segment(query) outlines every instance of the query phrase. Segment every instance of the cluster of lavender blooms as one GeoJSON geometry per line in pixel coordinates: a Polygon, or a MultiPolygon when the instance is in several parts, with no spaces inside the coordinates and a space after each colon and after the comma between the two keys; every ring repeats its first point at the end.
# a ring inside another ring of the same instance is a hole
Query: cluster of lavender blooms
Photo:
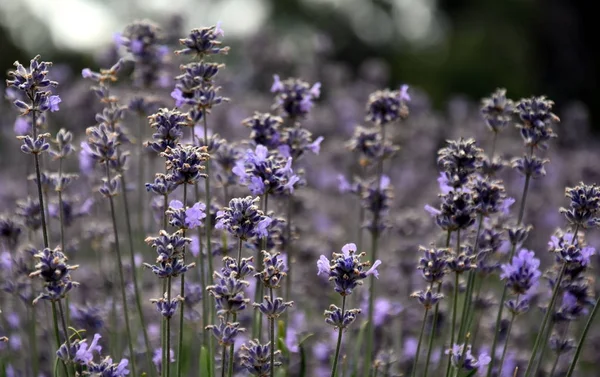
{"type": "MultiPolygon", "coordinates": [[[[598,177],[595,159],[596,141],[575,139],[585,134],[581,111],[565,111],[561,128],[552,101],[542,96],[512,101],[504,88],[496,90],[478,106],[458,100],[451,102],[447,116],[436,114],[418,88],[378,89],[385,84],[369,74],[354,81],[341,76],[316,73],[338,69],[329,62],[292,72],[315,72],[308,80],[277,75],[290,69],[276,66],[265,39],[259,41],[268,63],[259,58],[252,64],[221,63],[229,51],[221,25],[193,29],[174,46],[178,39],[150,21],[136,21],[115,37],[115,48],[94,67],[80,72],[95,101],[37,56],[26,66],[19,64],[8,74],[6,97],[17,113],[15,128],[23,154],[6,153],[14,167],[2,165],[0,196],[0,265],[6,278],[0,284],[0,374],[10,376],[183,376],[197,373],[208,376],[278,375],[319,376],[488,376],[513,377],[595,375],[588,365],[595,355],[586,351],[599,340],[594,321],[599,308],[593,271],[600,213],[600,187],[586,182],[598,177]],[[324,309],[325,321],[314,321],[314,314],[324,309]],[[31,363],[22,363],[25,350],[33,356],[31,363]],[[249,76],[266,89],[258,92],[249,76]],[[339,253],[330,251],[352,239],[339,253]]],[[[16,116],[1,108],[0,123],[16,116]]],[[[20,147],[6,142],[0,154],[20,147]]]]}

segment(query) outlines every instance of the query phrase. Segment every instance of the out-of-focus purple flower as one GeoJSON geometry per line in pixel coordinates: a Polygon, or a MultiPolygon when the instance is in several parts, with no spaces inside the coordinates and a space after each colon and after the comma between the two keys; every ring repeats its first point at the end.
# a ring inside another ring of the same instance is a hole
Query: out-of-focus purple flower
{"type": "Polygon", "coordinates": [[[28,120],[24,117],[17,117],[13,127],[14,131],[17,136],[23,136],[29,134],[31,131],[31,126],[28,120]]]}
{"type": "Polygon", "coordinates": [[[487,125],[491,131],[498,133],[509,125],[512,120],[514,111],[514,102],[506,97],[506,89],[500,88],[495,91],[489,98],[483,98],[482,102],[481,113],[486,122],[487,125]]]}
{"type": "Polygon", "coordinates": [[[501,279],[505,280],[508,287],[516,294],[526,294],[531,289],[536,286],[541,273],[539,270],[540,261],[534,257],[535,253],[526,249],[521,249],[518,254],[514,256],[510,264],[504,264],[501,266],[502,270],[501,279]]]}
{"type": "Polygon", "coordinates": [[[287,117],[294,119],[304,117],[309,113],[313,105],[315,99],[319,98],[321,83],[316,83],[311,87],[307,82],[294,78],[289,78],[282,81],[278,75],[273,75],[274,81],[270,91],[276,95],[274,107],[282,110],[287,117]]]}
{"type": "MultiPolygon", "coordinates": [[[[154,350],[152,360],[156,368],[159,375],[162,374],[162,348],[158,348],[154,350]]],[[[171,348],[169,351],[169,362],[174,364],[175,360],[175,356],[174,352],[171,348]]]]}
{"type": "Polygon", "coordinates": [[[371,94],[370,95],[367,103],[366,110],[367,113],[366,120],[377,125],[384,125],[408,118],[409,110],[405,103],[408,87],[404,88],[400,91],[392,91],[388,89],[377,91],[371,94]]]}

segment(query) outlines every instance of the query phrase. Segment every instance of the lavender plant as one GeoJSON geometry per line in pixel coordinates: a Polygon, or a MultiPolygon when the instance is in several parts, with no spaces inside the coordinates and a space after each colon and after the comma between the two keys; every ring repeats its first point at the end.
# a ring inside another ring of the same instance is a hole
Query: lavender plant
{"type": "MultiPolygon", "coordinates": [[[[378,89],[382,84],[371,68],[357,71],[355,79],[341,75],[326,55],[279,64],[282,42],[264,37],[244,45],[224,64],[223,30],[220,25],[192,29],[171,56],[181,29],[136,20],[115,38],[116,45],[93,66],[118,61],[108,69],[81,71],[82,78],[93,81],[92,96],[86,96],[80,75],[64,75],[36,56],[27,68],[19,63],[9,74],[5,96],[21,113],[3,132],[18,134],[21,145],[3,137],[0,152],[0,266],[5,277],[0,284],[0,376],[111,376],[139,375],[268,376],[490,376],[511,377],[594,375],[589,363],[597,336],[594,325],[598,309],[594,269],[600,195],[598,185],[572,182],[595,179],[598,142],[587,134],[585,111],[561,103],[561,127],[552,102],[544,96],[511,101],[506,89],[497,89],[479,105],[458,98],[443,113],[433,110],[420,88],[378,89]],[[350,238],[357,240],[329,258],[326,251],[350,238]],[[368,288],[360,298],[355,289],[366,280],[368,288]],[[34,159],[4,152],[19,148],[34,159]],[[103,201],[91,197],[98,182],[103,201]],[[562,188],[566,186],[567,201],[560,210],[562,188]],[[321,307],[326,321],[313,320],[321,307]],[[354,326],[362,310],[365,314],[362,326],[354,326]],[[80,126],[94,122],[84,137],[80,126]],[[94,111],[94,94],[103,106],[94,111]],[[60,98],[52,90],[61,81],[60,98]],[[153,274],[137,274],[143,265],[153,274]],[[68,264],[67,254],[80,265],[68,264]]],[[[7,123],[6,113],[1,108],[0,123],[7,123]]]]}

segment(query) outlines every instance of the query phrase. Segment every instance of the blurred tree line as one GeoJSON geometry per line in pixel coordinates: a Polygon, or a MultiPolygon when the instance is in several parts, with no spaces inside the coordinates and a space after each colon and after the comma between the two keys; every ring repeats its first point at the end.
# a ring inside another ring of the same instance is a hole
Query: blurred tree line
{"type": "MultiPolygon", "coordinates": [[[[426,47],[395,43],[394,39],[384,44],[370,44],[361,39],[347,17],[326,4],[296,0],[264,0],[271,2],[269,22],[279,32],[285,32],[297,25],[313,28],[329,36],[331,41],[333,58],[344,62],[356,70],[367,59],[376,57],[389,63],[391,84],[407,82],[424,89],[431,97],[434,103],[440,107],[451,94],[464,94],[475,100],[487,95],[497,87],[507,87],[511,99],[534,94],[546,94],[560,106],[573,99],[581,100],[590,109],[593,125],[600,117],[600,95],[595,89],[600,71],[599,49],[595,31],[596,14],[594,1],[580,0],[439,0],[437,6],[449,26],[445,31],[443,42],[426,47]]],[[[0,66],[9,69],[15,60],[26,61],[31,57],[11,40],[6,30],[0,24],[0,66]]],[[[75,70],[89,66],[92,58],[79,53],[56,50],[46,58],[70,64],[75,70]]],[[[392,12],[391,0],[364,0],[386,12],[392,12]]]]}

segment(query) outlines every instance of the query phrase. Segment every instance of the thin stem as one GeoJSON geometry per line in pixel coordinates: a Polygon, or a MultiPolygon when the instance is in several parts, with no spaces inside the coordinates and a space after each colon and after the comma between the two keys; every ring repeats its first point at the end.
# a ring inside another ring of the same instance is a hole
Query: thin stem
{"type": "MultiPolygon", "coordinates": [[[[210,171],[211,163],[210,165],[210,158],[206,163],[206,172],[207,176],[205,180],[206,210],[205,228],[206,238],[206,255],[208,262],[208,276],[210,277],[214,274],[212,248],[211,239],[212,231],[211,203],[210,176],[210,171]]],[[[205,145],[209,145],[208,138],[207,113],[205,110],[203,114],[204,136],[204,141],[205,145]]],[[[208,308],[209,319],[209,323],[214,323],[215,315],[215,308],[211,304],[208,308]]],[[[212,356],[213,348],[213,338],[208,335],[209,351],[212,356]]],[[[214,374],[214,369],[210,372],[214,374]]]]}
{"type": "Polygon", "coordinates": [[[221,359],[222,357],[221,364],[221,377],[225,377],[226,373],[226,363],[227,345],[224,343],[222,347],[222,351],[221,352],[222,354],[221,359]]]}
{"type": "Polygon", "coordinates": [[[600,297],[596,302],[592,311],[592,312],[587,321],[577,346],[575,354],[567,372],[566,377],[571,377],[574,371],[582,351],[583,345],[597,313],[599,305],[600,297]]]}
{"type": "MultiPolygon", "coordinates": [[[[166,376],[165,367],[168,367],[169,350],[167,349],[166,338],[166,332],[167,322],[164,316],[161,325],[161,337],[162,359],[161,376],[166,376]]],[[[164,297],[164,293],[166,293],[167,289],[167,280],[163,278],[163,288],[161,297],[164,297]]]]}
{"type": "MultiPolygon", "coordinates": [[[[165,342],[166,346],[166,363],[162,365],[165,370],[165,376],[168,377],[170,376],[170,347],[171,325],[171,319],[172,318],[168,317],[165,319],[166,323],[166,338],[165,342]]],[[[169,276],[167,279],[167,302],[171,303],[171,298],[172,278],[169,276]]]]}
{"type": "Polygon", "coordinates": [[[152,375],[154,375],[154,369],[152,366],[151,348],[148,333],[147,333],[145,317],[143,311],[141,299],[142,295],[139,286],[135,262],[133,241],[134,237],[131,222],[131,217],[130,213],[125,174],[121,174],[120,177],[123,195],[123,202],[125,217],[126,227],[128,234],[128,241],[130,261],[132,272],[132,277],[134,288],[136,307],[138,313],[146,350],[147,363],[152,375]]]}
{"type": "Polygon", "coordinates": [[[566,264],[563,263],[558,277],[555,283],[550,303],[547,309],[537,336],[534,345],[524,376],[527,377],[533,365],[539,347],[549,319],[553,310],[556,299],[558,295],[560,285],[564,276],[566,268],[566,264]]]}
{"type": "Polygon", "coordinates": [[[493,133],[492,146],[491,145],[490,159],[493,160],[495,155],[495,151],[497,142],[498,132],[494,131],[493,133]]]}
{"type": "MultiPolygon", "coordinates": [[[[542,351],[545,351],[545,346],[551,330],[546,328],[546,326],[551,326],[549,322],[551,317],[558,294],[561,289],[560,287],[567,267],[566,263],[563,263],[558,277],[555,283],[550,303],[547,309],[540,329],[536,338],[530,359],[525,373],[525,377],[529,375],[530,369],[534,373],[540,367],[538,363],[533,371],[531,368],[535,364],[536,356],[539,346],[543,346],[542,351]]],[[[574,245],[576,241],[579,228],[579,224],[575,228],[572,239],[571,245],[574,245]]]]}
{"type": "MultiPolygon", "coordinates": [[[[262,314],[259,310],[255,310],[253,316],[253,338],[261,339],[262,329],[262,314]]],[[[256,289],[255,290],[254,302],[260,302],[262,295],[262,286],[261,282],[260,277],[257,277],[256,289]]],[[[263,209],[263,213],[266,215],[268,212],[268,200],[269,196],[267,192],[264,195],[263,209]]],[[[263,237],[261,241],[261,249],[265,250],[267,246],[267,238],[263,237]]],[[[256,264],[261,260],[261,250],[257,250],[256,255],[256,264]]]]}
{"type": "MultiPolygon", "coordinates": [[[[123,309],[129,348],[131,363],[131,371],[133,376],[137,376],[136,370],[135,355],[132,340],[132,333],[130,328],[129,315],[125,285],[125,281],[123,269],[122,257],[119,242],[117,222],[113,196],[108,196],[109,201],[115,242],[115,249],[117,253],[118,271],[120,282],[120,286],[123,309]]],[[[108,183],[111,179],[110,168],[108,162],[106,162],[106,177],[108,183]]],[[[122,190],[126,190],[124,186],[122,190]]]]}
{"type": "MultiPolygon", "coordinates": [[[[234,361],[234,345],[231,345],[230,347],[229,358],[229,364],[228,377],[232,377],[233,373],[234,361]]],[[[237,313],[233,313],[233,322],[236,322],[237,318],[237,313]]]]}
{"type": "MultiPolygon", "coordinates": [[[[428,346],[428,350],[426,358],[425,366],[424,377],[427,377],[430,363],[431,355],[433,347],[434,338],[437,325],[439,310],[439,301],[435,306],[432,327],[429,340],[428,346]]],[[[447,249],[450,245],[450,242],[452,231],[448,230],[447,232],[445,246],[447,249]]],[[[437,288],[437,293],[440,293],[442,289],[442,282],[440,281],[437,288]]]]}
{"type": "MultiPolygon", "coordinates": [[[[343,329],[344,328],[340,327],[338,332],[338,336],[335,354],[332,368],[331,377],[336,377],[337,366],[341,347],[342,337],[343,333],[343,329]]],[[[346,296],[342,296],[342,318],[343,318],[345,314],[345,310],[346,296]]]]}
{"type": "MultiPolygon", "coordinates": [[[[492,350],[496,349],[504,307],[504,305],[508,292],[508,287],[505,285],[503,289],[496,320],[492,346],[492,350]]],[[[521,201],[518,214],[517,222],[517,226],[521,225],[523,219],[528,190],[531,177],[530,175],[526,175],[524,186],[522,192],[521,201]]],[[[495,352],[491,352],[491,359],[488,368],[487,377],[491,377],[495,359],[495,352]]],[[[513,243],[509,254],[508,261],[510,261],[514,256],[516,250],[517,244],[513,243]]],[[[532,155],[532,149],[529,154],[532,155]]]]}
{"type": "MultiPolygon", "coordinates": [[[[457,343],[461,343],[469,329],[467,321],[468,317],[471,312],[472,294],[475,281],[476,274],[476,270],[470,270],[468,277],[467,284],[461,317],[461,320],[458,335],[458,339],[457,343]]],[[[478,225],[476,234],[474,242],[474,246],[473,255],[477,255],[479,247],[479,237],[482,229],[483,221],[483,214],[478,214],[478,225]]]]}
{"type": "Polygon", "coordinates": [[[557,355],[552,367],[549,377],[553,377],[557,367],[561,354],[559,353],[557,353],[557,355]]]}
{"type": "Polygon", "coordinates": [[[424,332],[427,319],[428,311],[429,313],[429,308],[427,307],[426,306],[423,318],[418,342],[415,357],[411,374],[412,377],[415,377],[418,364],[421,347],[424,332]]]}
{"type": "MultiPolygon", "coordinates": [[[[52,309],[54,333],[57,345],[57,350],[61,347],[60,334],[58,318],[57,306],[57,302],[56,301],[52,301],[52,309]]],[[[68,368],[66,362],[62,361],[65,376],[69,376],[68,368]]]]}
{"type": "Polygon", "coordinates": [[[545,354],[547,349],[548,339],[553,330],[554,326],[554,323],[551,319],[548,324],[548,327],[544,333],[545,334],[541,343],[541,351],[537,361],[535,364],[535,368],[533,370],[532,376],[535,376],[539,374],[537,372],[540,367],[545,359],[545,354]]]}
{"type": "MultiPolygon", "coordinates": [[[[275,320],[274,316],[269,318],[270,326],[270,341],[271,345],[270,350],[270,377],[274,377],[275,364],[274,363],[275,359],[274,355],[275,355],[276,346],[275,339],[275,320]]],[[[269,287],[270,298],[271,302],[274,302],[274,297],[273,288],[269,287]]]]}
{"type": "MultiPolygon", "coordinates": [[[[178,349],[177,368],[177,376],[180,377],[182,376],[183,358],[183,353],[184,349],[183,345],[184,323],[184,312],[185,306],[183,301],[180,306],[179,319],[178,349]]],[[[185,273],[181,273],[180,295],[183,299],[185,295],[185,273]]],[[[183,207],[186,208],[187,200],[187,184],[185,181],[183,184],[183,207]]],[[[186,235],[186,229],[185,225],[186,219],[185,211],[184,210],[183,223],[184,221],[183,236],[184,238],[186,235]]],[[[182,257],[184,263],[185,261],[185,245],[183,246],[182,257]]]]}
{"type": "MultiPolygon", "coordinates": [[[[69,353],[71,349],[71,345],[70,338],[68,332],[68,328],[65,315],[61,301],[59,300],[57,303],[59,314],[60,319],[64,334],[65,340],[65,342],[67,346],[67,353],[70,354],[69,353]]],[[[76,355],[69,355],[69,360],[70,359],[76,355]]],[[[74,368],[72,367],[72,365],[70,369],[74,368]]]]}
{"type": "MultiPolygon", "coordinates": [[[[427,377],[433,346],[433,344],[437,323],[439,311],[439,302],[435,306],[433,319],[432,323],[431,332],[429,338],[428,348],[425,365],[424,376],[427,377]]],[[[438,283],[437,291],[438,295],[441,292],[442,284],[441,282],[438,283]]]]}
{"type": "MultiPolygon", "coordinates": [[[[502,372],[505,358],[509,341],[509,339],[514,321],[516,316],[517,315],[513,312],[511,316],[511,319],[508,327],[504,346],[500,362],[498,376],[502,376],[502,372]]],[[[516,304],[518,304],[519,298],[518,294],[517,296],[516,300],[516,304]]]]}
{"type": "MultiPolygon", "coordinates": [[[[455,329],[458,300],[459,288],[458,290],[459,279],[459,275],[457,272],[455,275],[455,283],[453,297],[453,310],[451,324],[451,332],[450,347],[452,348],[454,344],[455,329]]],[[[449,353],[448,362],[446,370],[446,377],[450,376],[451,364],[451,353],[449,353]]]]}
{"type": "MultiPolygon", "coordinates": [[[[44,208],[44,198],[42,186],[41,181],[41,176],[39,156],[38,154],[34,154],[35,169],[36,173],[36,177],[38,192],[38,198],[40,206],[41,225],[43,236],[44,247],[47,248],[49,247],[48,234],[46,219],[46,214],[44,208]]],[[[32,110],[32,120],[33,140],[37,139],[36,111],[37,110],[32,110]]]]}
{"type": "MultiPolygon", "coordinates": [[[[369,281],[369,292],[367,326],[367,340],[363,375],[368,377],[370,370],[370,364],[373,358],[373,349],[375,330],[373,322],[375,297],[376,296],[375,285],[375,276],[371,274],[369,281]]],[[[374,263],[377,257],[379,236],[379,229],[380,213],[374,211],[371,250],[371,261],[374,263]]],[[[382,151],[382,154],[379,158],[376,170],[376,178],[377,192],[381,192],[381,183],[383,172],[384,156],[382,151]]],[[[381,127],[381,141],[383,147],[385,145],[386,137],[386,128],[383,124],[381,127]]]]}
{"type": "MultiPolygon", "coordinates": [[[[292,196],[288,195],[286,199],[287,204],[286,227],[286,232],[285,233],[287,245],[287,273],[285,287],[285,301],[288,302],[291,296],[292,278],[292,272],[294,264],[293,258],[292,247],[291,227],[292,217],[292,196]]],[[[285,329],[287,332],[288,320],[287,310],[284,315],[284,323],[285,329]]]]}

